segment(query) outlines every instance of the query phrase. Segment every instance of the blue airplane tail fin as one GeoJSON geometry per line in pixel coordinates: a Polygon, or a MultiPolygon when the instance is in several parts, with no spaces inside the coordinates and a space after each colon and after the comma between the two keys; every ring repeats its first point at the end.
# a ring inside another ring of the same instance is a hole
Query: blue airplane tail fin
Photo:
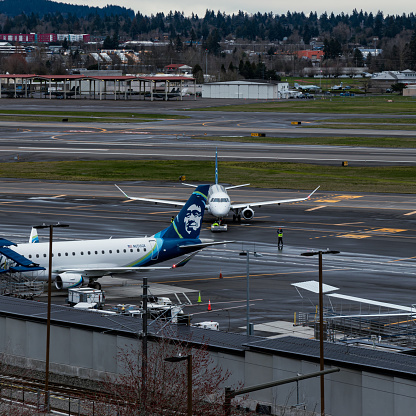
{"type": "Polygon", "coordinates": [[[202,223],[203,217],[209,189],[209,185],[201,185],[197,187],[179,213],[172,222],[170,226],[156,234],[155,235],[156,238],[175,238],[198,239],[202,223]]]}

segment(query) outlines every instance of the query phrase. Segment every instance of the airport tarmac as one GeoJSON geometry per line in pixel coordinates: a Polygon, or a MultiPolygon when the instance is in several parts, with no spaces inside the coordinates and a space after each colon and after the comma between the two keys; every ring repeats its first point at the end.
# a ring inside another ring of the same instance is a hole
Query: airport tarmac
{"type": "MultiPolygon", "coordinates": [[[[323,164],[337,166],[347,160],[351,166],[386,166],[396,165],[413,166],[416,162],[416,148],[368,148],[349,146],[290,145],[274,143],[261,143],[217,142],[206,140],[211,136],[227,136],[232,137],[249,136],[253,133],[263,133],[268,137],[319,137],[323,136],[388,137],[414,137],[414,130],[349,129],[339,128],[332,129],[320,128],[318,124],[328,119],[336,119],[342,116],[338,114],[317,114],[209,111],[210,106],[235,104],[235,100],[193,100],[161,102],[120,102],[85,100],[20,100],[7,100],[8,110],[61,111],[64,122],[39,121],[35,122],[0,120],[2,131],[0,139],[0,162],[23,161],[77,160],[158,159],[213,160],[216,146],[220,149],[220,160],[245,161],[278,161],[323,164]],[[186,116],[182,119],[168,118],[149,122],[123,122],[104,123],[100,121],[84,123],[72,122],[65,111],[86,111],[131,112],[186,116]],[[292,125],[292,121],[299,121],[301,125],[292,125]],[[206,111],[192,111],[204,107],[206,111]]],[[[351,114],[348,118],[389,118],[384,115],[351,114]]],[[[244,104],[257,101],[244,100],[244,104]]]]}
{"type": "MultiPolygon", "coordinates": [[[[247,281],[249,281],[249,319],[259,335],[275,336],[284,329],[280,321],[293,322],[295,312],[315,313],[318,296],[297,292],[291,283],[318,279],[318,258],[300,256],[303,252],[329,249],[341,251],[339,255],[325,255],[323,262],[324,282],[339,288],[339,293],[407,306],[416,303],[413,290],[416,283],[414,244],[416,237],[416,197],[411,195],[332,193],[318,192],[311,201],[257,209],[253,221],[236,224],[229,220],[229,232],[212,234],[209,230],[211,218],[206,214],[201,237],[234,242],[205,249],[184,267],[173,270],[147,273],[151,294],[167,296],[174,302],[177,295],[182,303],[188,298],[193,304],[184,308],[192,317],[192,322],[211,320],[219,322],[222,331],[244,332],[247,320],[247,281]],[[281,251],[276,248],[276,231],[278,227],[284,228],[284,247],[281,251]],[[249,261],[239,253],[249,250],[249,261]]],[[[27,242],[32,225],[58,222],[69,224],[69,228],[55,230],[54,240],[112,238],[151,235],[169,225],[170,218],[177,210],[157,205],[125,201],[112,184],[48,181],[4,180],[0,185],[0,224],[3,236],[15,242],[27,242]]],[[[108,307],[120,303],[137,304],[142,291],[142,273],[134,275],[113,277],[102,278],[108,307]]],[[[137,183],[120,184],[130,191],[153,197],[162,195],[166,198],[187,198],[190,190],[179,184],[137,183]]],[[[248,187],[234,190],[231,196],[239,201],[250,201],[254,198],[269,199],[271,195],[282,197],[299,196],[302,192],[285,190],[257,189],[248,187]]],[[[65,304],[66,292],[53,291],[53,302],[65,304]]],[[[343,310],[360,307],[343,304],[343,310]]],[[[48,236],[40,232],[40,239],[47,242],[48,236]]]]}

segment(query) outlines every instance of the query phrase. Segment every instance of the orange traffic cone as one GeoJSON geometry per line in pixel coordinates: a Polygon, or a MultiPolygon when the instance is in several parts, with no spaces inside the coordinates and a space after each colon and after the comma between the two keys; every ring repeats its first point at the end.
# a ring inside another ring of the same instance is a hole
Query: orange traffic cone
{"type": "Polygon", "coordinates": [[[221,270],[220,271],[219,278],[222,279],[223,278],[221,270]]]}
{"type": "Polygon", "coordinates": [[[208,307],[208,311],[211,311],[211,303],[209,299],[208,307]]]}

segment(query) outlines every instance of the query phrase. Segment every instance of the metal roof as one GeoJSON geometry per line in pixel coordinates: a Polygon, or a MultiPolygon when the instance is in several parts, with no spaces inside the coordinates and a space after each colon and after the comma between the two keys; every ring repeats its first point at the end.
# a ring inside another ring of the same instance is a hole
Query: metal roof
{"type": "MultiPolygon", "coordinates": [[[[261,337],[210,330],[178,325],[171,325],[168,330],[157,333],[157,328],[149,324],[148,331],[150,337],[167,336],[172,339],[187,341],[197,345],[207,345],[211,349],[218,349],[231,351],[235,354],[243,354],[246,349],[276,355],[286,355],[302,359],[319,362],[319,341],[292,337],[285,337],[277,339],[269,339],[261,337]]],[[[341,344],[325,343],[324,348],[325,360],[327,364],[349,367],[367,368],[373,372],[391,372],[416,379],[416,357],[409,355],[341,344]]],[[[118,315],[107,315],[80,310],[64,306],[52,305],[51,310],[51,324],[60,326],[81,327],[87,330],[110,332],[129,337],[138,337],[142,329],[142,323],[141,319],[118,315]]],[[[25,300],[0,295],[0,315],[31,321],[40,321],[45,322],[47,318],[47,303],[25,300]]]]}
{"type": "Polygon", "coordinates": [[[388,308],[397,310],[401,310],[415,313],[416,309],[415,308],[394,304],[383,302],[375,301],[363,298],[356,297],[347,295],[337,294],[328,294],[327,296],[333,297],[356,302],[363,303],[376,306],[388,308]]]}
{"type": "MultiPolygon", "coordinates": [[[[317,281],[311,280],[313,281],[309,281],[296,283],[291,284],[291,285],[296,287],[302,289],[315,293],[319,293],[319,282],[317,281]]],[[[330,285],[324,284],[322,284],[323,289],[323,293],[327,293],[332,291],[339,290],[339,288],[330,285]]]]}
{"type": "MultiPolygon", "coordinates": [[[[393,352],[382,351],[371,348],[366,348],[336,343],[324,343],[324,355],[326,363],[339,366],[368,368],[373,372],[391,372],[409,376],[416,377],[416,356],[393,352]]],[[[283,353],[286,355],[297,356],[303,359],[306,357],[312,358],[318,363],[320,357],[319,340],[313,340],[294,337],[289,336],[277,339],[263,340],[246,345],[251,349],[269,353],[283,353]]]]}
{"type": "MultiPolygon", "coordinates": [[[[142,321],[141,319],[120,315],[107,315],[98,311],[94,312],[76,309],[70,307],[57,305],[51,305],[51,324],[61,326],[74,326],[81,327],[87,330],[93,330],[117,333],[120,335],[130,337],[137,337],[142,331],[142,321]]],[[[148,329],[149,336],[154,336],[159,337],[168,333],[169,337],[173,339],[188,341],[197,344],[206,344],[213,348],[237,351],[242,351],[247,348],[242,346],[248,342],[252,342],[262,338],[260,337],[243,335],[179,325],[171,325],[167,331],[156,331],[159,329],[149,324],[148,329]]],[[[46,321],[47,317],[47,303],[20,299],[4,296],[0,296],[0,315],[6,315],[18,319],[33,321],[46,321]]]]}
{"type": "Polygon", "coordinates": [[[80,74],[76,75],[48,75],[26,74],[0,74],[0,79],[15,79],[19,78],[26,79],[38,79],[55,81],[76,80],[103,80],[107,81],[128,80],[155,81],[163,82],[170,81],[168,82],[183,81],[193,81],[196,79],[192,77],[183,76],[169,75],[151,76],[129,75],[122,76],[106,75],[84,75],[80,74]]]}

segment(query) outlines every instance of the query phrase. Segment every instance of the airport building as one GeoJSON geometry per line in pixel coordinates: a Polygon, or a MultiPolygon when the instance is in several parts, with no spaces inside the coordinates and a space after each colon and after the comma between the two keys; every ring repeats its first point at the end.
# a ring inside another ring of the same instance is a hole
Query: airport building
{"type": "MultiPolygon", "coordinates": [[[[327,415],[346,416],[399,416],[413,414],[416,407],[416,357],[408,350],[402,353],[343,344],[324,342],[325,369],[341,370],[325,376],[325,411],[327,415]]],[[[102,380],[105,373],[116,374],[124,371],[117,355],[121,348],[130,348],[139,358],[142,350],[142,319],[119,315],[105,315],[104,313],[78,310],[73,308],[53,305],[51,316],[51,335],[50,378],[57,377],[61,381],[73,377],[86,380],[102,380]]],[[[319,370],[319,341],[311,339],[288,336],[268,338],[258,336],[223,332],[192,327],[185,325],[170,325],[168,337],[176,341],[181,340],[192,343],[195,348],[206,344],[215,364],[232,373],[225,387],[235,385],[241,382],[247,387],[313,373],[319,370]]],[[[47,313],[47,305],[44,303],[0,296],[0,355],[14,365],[41,371],[45,369],[45,348],[47,313]]],[[[315,377],[253,392],[244,401],[252,410],[261,407],[263,414],[310,415],[320,410],[320,388],[319,379],[315,377]]],[[[148,331],[149,344],[161,336],[149,326],[148,331]]]]}
{"type": "Polygon", "coordinates": [[[230,81],[224,82],[207,83],[202,85],[202,98],[250,99],[280,99],[289,97],[289,83],[285,82],[270,83],[264,82],[236,81],[230,81]]]}

